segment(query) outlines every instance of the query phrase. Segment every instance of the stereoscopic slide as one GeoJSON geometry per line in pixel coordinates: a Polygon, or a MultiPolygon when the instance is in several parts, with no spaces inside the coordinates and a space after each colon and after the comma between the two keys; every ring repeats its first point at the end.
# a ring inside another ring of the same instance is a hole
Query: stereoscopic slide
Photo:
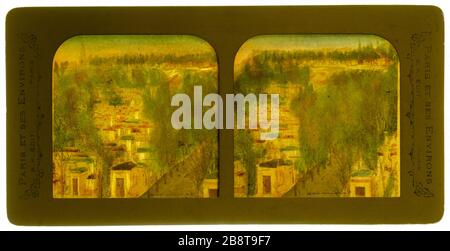
{"type": "Polygon", "coordinates": [[[7,93],[7,168],[8,215],[11,223],[22,225],[198,224],[211,223],[350,223],[363,224],[430,223],[438,221],[443,213],[443,134],[443,50],[444,28],[442,10],[432,6],[301,6],[295,7],[176,7],[20,8],[11,10],[6,19],[7,93]]]}

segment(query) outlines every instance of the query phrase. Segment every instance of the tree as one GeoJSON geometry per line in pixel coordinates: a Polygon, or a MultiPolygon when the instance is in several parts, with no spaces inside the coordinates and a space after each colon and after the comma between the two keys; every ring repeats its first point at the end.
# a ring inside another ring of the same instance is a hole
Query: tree
{"type": "Polygon", "coordinates": [[[386,76],[386,72],[374,71],[361,71],[345,71],[333,74],[325,88],[319,91],[304,89],[297,100],[299,120],[300,124],[299,135],[301,159],[304,168],[339,168],[341,187],[345,186],[351,174],[351,166],[361,158],[369,169],[374,169],[377,165],[377,152],[384,139],[386,131],[389,135],[396,131],[396,98],[392,98],[397,92],[395,75],[391,72],[386,76]],[[386,93],[387,87],[392,96],[386,93]]]}
{"type": "Polygon", "coordinates": [[[234,137],[234,156],[235,160],[238,160],[242,162],[247,172],[248,178],[248,195],[250,196],[256,194],[256,162],[257,154],[254,148],[253,143],[253,139],[250,130],[235,130],[234,137]]]}

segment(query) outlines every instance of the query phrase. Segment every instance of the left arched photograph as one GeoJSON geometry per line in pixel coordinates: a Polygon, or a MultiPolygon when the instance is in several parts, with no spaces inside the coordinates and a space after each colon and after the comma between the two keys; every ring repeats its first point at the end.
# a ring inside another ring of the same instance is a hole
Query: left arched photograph
{"type": "Polygon", "coordinates": [[[72,37],[62,43],[54,55],[52,78],[52,90],[53,198],[143,198],[164,197],[187,198],[215,198],[218,194],[218,131],[205,129],[195,130],[174,129],[171,124],[171,116],[176,107],[171,107],[171,97],[178,93],[185,93],[192,97],[194,85],[200,85],[206,93],[218,93],[218,68],[215,50],[209,43],[198,37],[187,35],[82,35],[72,37]]]}

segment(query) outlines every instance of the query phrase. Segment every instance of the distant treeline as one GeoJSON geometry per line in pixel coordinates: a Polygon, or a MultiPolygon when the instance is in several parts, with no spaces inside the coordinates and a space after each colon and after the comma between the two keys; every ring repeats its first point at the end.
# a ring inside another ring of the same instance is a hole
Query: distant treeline
{"type": "Polygon", "coordinates": [[[316,60],[331,60],[343,62],[352,60],[356,60],[362,64],[369,63],[381,59],[388,60],[387,65],[397,61],[397,55],[395,50],[391,47],[382,47],[365,46],[350,50],[336,50],[325,52],[326,51],[308,50],[282,51],[276,50],[255,52],[247,61],[243,62],[242,70],[237,75],[235,81],[235,86],[239,91],[244,93],[255,92],[260,92],[268,85],[274,81],[279,84],[285,84],[289,83],[300,84],[308,81],[309,73],[306,68],[298,63],[301,62],[316,60]]]}
{"type": "Polygon", "coordinates": [[[397,56],[395,49],[390,46],[376,47],[370,46],[364,46],[351,50],[341,50],[343,49],[329,51],[311,50],[280,51],[279,50],[265,51],[260,52],[252,58],[256,60],[261,60],[278,62],[282,62],[288,60],[326,60],[345,61],[352,60],[369,61],[374,61],[380,59],[387,59],[392,61],[396,60],[397,56]]]}
{"type": "Polygon", "coordinates": [[[113,56],[103,57],[97,56],[89,60],[90,65],[100,65],[104,64],[125,65],[148,64],[172,64],[195,65],[206,65],[215,64],[216,58],[214,54],[210,53],[201,53],[199,54],[186,54],[182,55],[168,54],[126,54],[118,56],[113,56]]]}

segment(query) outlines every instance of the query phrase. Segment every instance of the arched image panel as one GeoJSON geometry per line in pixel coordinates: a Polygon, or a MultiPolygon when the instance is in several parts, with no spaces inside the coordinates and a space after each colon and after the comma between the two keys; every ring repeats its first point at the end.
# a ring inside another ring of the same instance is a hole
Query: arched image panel
{"type": "MultiPolygon", "coordinates": [[[[234,87],[236,93],[250,94],[279,94],[279,121],[277,128],[268,128],[276,136],[271,139],[264,139],[260,134],[267,133],[268,129],[261,129],[261,123],[258,129],[235,130],[234,143],[234,189],[235,197],[400,197],[400,189],[399,59],[395,49],[387,40],[375,35],[343,34],[325,34],[323,35],[264,35],[251,38],[244,43],[236,55],[234,66],[234,87]]],[[[269,118],[271,109],[267,111],[269,118]]]]}
{"type": "Polygon", "coordinates": [[[92,198],[217,197],[218,189],[218,130],[177,130],[172,127],[171,116],[176,107],[171,107],[171,97],[178,93],[184,93],[192,97],[194,85],[202,86],[204,92],[218,93],[218,68],[215,51],[207,42],[197,37],[186,35],[79,35],[66,40],[55,53],[53,64],[52,92],[53,182],[53,198],[92,198]]]}

